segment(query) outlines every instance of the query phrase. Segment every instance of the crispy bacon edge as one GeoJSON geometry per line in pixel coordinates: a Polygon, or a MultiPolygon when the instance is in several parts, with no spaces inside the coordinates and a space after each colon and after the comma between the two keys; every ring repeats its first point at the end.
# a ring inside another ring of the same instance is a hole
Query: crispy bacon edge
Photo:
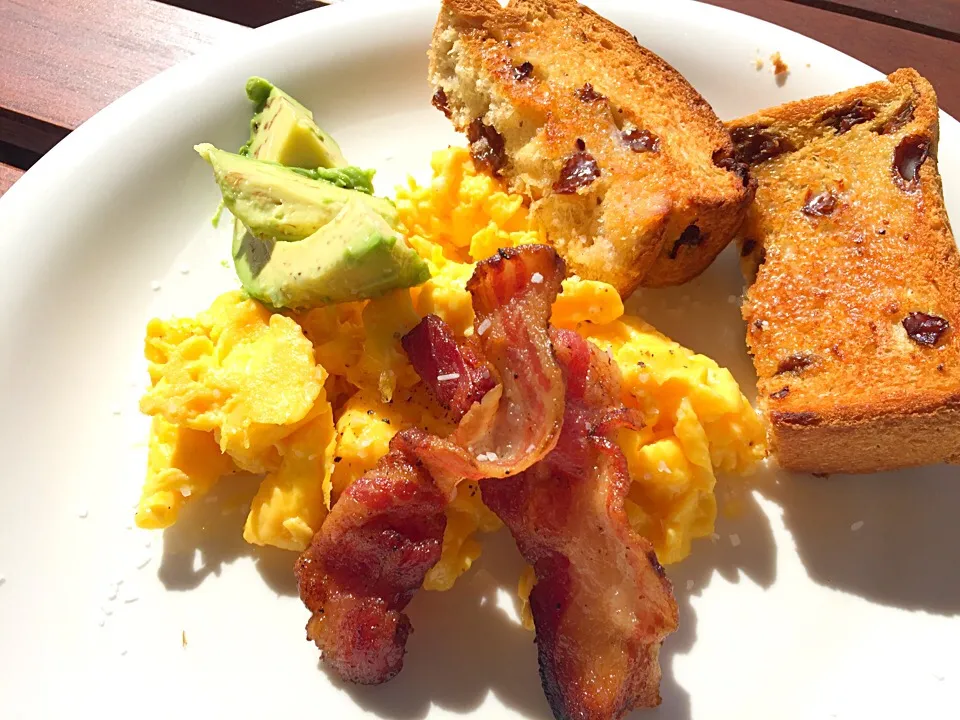
{"type": "Polygon", "coordinates": [[[406,641],[413,628],[403,611],[440,555],[446,520],[444,510],[461,480],[508,476],[526,470],[547,455],[557,443],[563,419],[565,387],[563,373],[555,357],[549,333],[549,315],[566,268],[550,247],[532,245],[503,251],[479,264],[467,286],[474,299],[476,343],[500,384],[466,411],[455,433],[442,439],[415,427],[399,432],[390,443],[390,452],[343,493],[295,567],[301,598],[311,613],[306,635],[320,647],[325,661],[346,681],[373,685],[393,678],[402,668],[406,641]]]}
{"type": "Polygon", "coordinates": [[[659,649],[665,637],[677,629],[678,611],[671,586],[649,542],[632,531],[623,507],[630,483],[625,457],[612,436],[619,427],[638,425],[631,412],[619,405],[619,372],[609,356],[571,331],[554,331],[554,346],[567,377],[566,409],[563,429],[555,450],[540,463],[514,478],[481,480],[482,499],[508,526],[523,556],[534,568],[538,580],[530,595],[543,688],[556,719],[608,720],[621,717],[632,708],[659,705],[659,649]]]}

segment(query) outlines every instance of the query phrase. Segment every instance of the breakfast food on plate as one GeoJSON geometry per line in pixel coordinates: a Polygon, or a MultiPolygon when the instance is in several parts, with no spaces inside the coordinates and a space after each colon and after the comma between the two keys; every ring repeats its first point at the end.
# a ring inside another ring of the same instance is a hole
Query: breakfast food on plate
{"type": "Polygon", "coordinates": [[[772,444],[783,468],[816,472],[866,472],[960,459],[960,289],[960,262],[944,206],[937,164],[938,116],[936,96],[928,82],[912,70],[898,70],[885,80],[827,97],[814,98],[766,110],[730,123],[738,161],[748,163],[759,188],[743,229],[741,247],[748,275],[755,276],[743,307],[748,343],[758,373],[760,404],[770,423],[772,444]]]}
{"type": "MultiPolygon", "coordinates": [[[[677,607],[662,565],[683,560],[693,540],[714,532],[716,472],[749,473],[766,454],[763,426],[729,372],[626,313],[618,288],[601,279],[567,276],[565,263],[547,243],[541,207],[470,150],[452,146],[432,156],[433,179],[397,188],[395,201],[373,195],[372,172],[352,166],[306,107],[262,78],[246,86],[254,107],[250,138],[237,155],[204,144],[196,147],[212,168],[225,205],[234,216],[232,256],[243,291],[227,291],[196,317],[150,321],[145,349],[151,382],[140,409],[152,417],[147,474],[136,519],[141,527],[168,528],[223,476],[244,472],[262,475],[242,535],[247,542],[304,552],[296,565],[301,595],[309,610],[308,636],[321,647],[326,663],[346,680],[379,684],[400,670],[410,626],[403,610],[418,589],[449,590],[482,554],[479,535],[507,527],[530,566],[519,580],[525,624],[536,631],[543,684],[556,717],[619,718],[630,709],[659,703],[661,641],[678,627],[677,607]]],[[[729,175],[731,194],[710,210],[696,209],[688,188],[670,195],[664,227],[700,212],[713,229],[737,215],[748,192],[733,163],[709,159],[716,138],[727,155],[723,131],[704,119],[713,116],[683,82],[681,92],[711,170],[702,183],[714,197],[729,175]]],[[[690,271],[701,260],[678,250],[719,251],[700,237],[678,247],[676,266],[690,271]]],[[[618,142],[637,144],[649,137],[638,124],[618,127],[618,142]]],[[[673,139],[656,139],[650,154],[667,164],[673,139]]],[[[682,185],[676,165],[669,183],[682,185]]]]}
{"type": "Polygon", "coordinates": [[[146,348],[151,386],[140,402],[141,411],[154,417],[151,432],[148,475],[135,520],[141,527],[164,528],[173,524],[182,505],[200,498],[211,489],[219,476],[242,470],[266,475],[253,501],[243,535],[250,542],[297,550],[304,548],[326,515],[325,499],[329,500],[334,430],[331,406],[326,397],[327,372],[315,362],[314,350],[294,320],[271,313],[257,302],[232,291],[219,297],[209,310],[195,318],[170,321],[153,320],[148,326],[146,348]]]}
{"type": "Polygon", "coordinates": [[[224,476],[245,472],[262,476],[243,529],[246,542],[301,552],[294,571],[309,616],[307,632],[329,667],[347,682],[387,682],[401,670],[411,623],[404,610],[419,589],[446,591],[481,558],[480,535],[507,527],[527,564],[518,582],[522,624],[535,632],[542,686],[555,718],[613,719],[660,702],[660,646],[679,625],[678,608],[663,566],[685,559],[695,540],[715,530],[717,471],[745,475],[767,454],[768,434],[783,467],[821,472],[866,471],[960,458],[960,339],[960,265],[945,211],[936,164],[937,110],[933,88],[911,69],[862,88],[766,110],[723,126],[686,79],[621,29],[571,0],[444,0],[429,53],[433,101],[471,143],[434,152],[430,182],[407,181],[391,199],[374,196],[373,171],[353,166],[304,105],[261,77],[246,83],[253,109],[249,139],[237,154],[198,144],[233,218],[232,253],[241,291],[225,292],[197,317],[149,321],[145,351],[151,383],[140,404],[151,420],[147,473],[135,521],[144,528],[167,528],[224,476]],[[736,233],[750,287],[743,310],[767,425],[758,417],[727,370],[671,340],[625,310],[623,299],[638,287],[678,284],[699,275],[736,233]]]}
{"type": "Polygon", "coordinates": [[[505,178],[511,190],[532,197],[531,213],[575,273],[586,278],[609,282],[625,297],[638,287],[680,284],[700,274],[735,235],[753,190],[742,166],[733,160],[730,137],[708,104],[674,68],[640,45],[629,33],[572,0],[514,0],[504,8],[495,0],[444,0],[430,50],[429,79],[435,90],[433,101],[470,140],[473,157],[493,174],[505,178]]]}

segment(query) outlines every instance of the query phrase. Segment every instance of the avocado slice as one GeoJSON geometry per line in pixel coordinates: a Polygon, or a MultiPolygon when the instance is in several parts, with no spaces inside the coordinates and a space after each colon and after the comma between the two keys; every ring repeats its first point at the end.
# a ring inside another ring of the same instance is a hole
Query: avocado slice
{"type": "Polygon", "coordinates": [[[399,233],[375,210],[358,196],[344,204],[332,220],[305,239],[295,242],[258,240],[245,233],[241,234],[235,253],[237,273],[245,289],[250,295],[275,308],[299,309],[376,297],[390,290],[418,285],[430,278],[427,265],[399,233]]]}
{"type": "Polygon", "coordinates": [[[256,111],[251,121],[251,138],[241,150],[241,154],[254,158],[277,163],[290,167],[317,168],[339,168],[348,164],[337,143],[315,123],[312,112],[286,93],[263,78],[251,76],[246,85],[247,96],[255,103],[256,111]]]}
{"type": "Polygon", "coordinates": [[[226,207],[256,238],[288,242],[300,241],[312,235],[336,217],[346,204],[352,200],[364,203],[383,218],[391,228],[397,227],[397,208],[388,200],[338,186],[321,178],[322,169],[315,171],[289,168],[217,149],[208,143],[195,146],[197,151],[212,167],[226,207]]]}
{"type": "MultiPolygon", "coordinates": [[[[267,80],[259,77],[251,77],[246,83],[246,94],[255,105],[255,113],[251,121],[251,137],[238,154],[269,162],[306,168],[326,169],[320,178],[340,187],[373,194],[372,172],[349,166],[336,142],[315,124],[311,111],[267,80]]],[[[246,247],[249,255],[255,241],[239,220],[234,220],[233,255],[236,266],[240,260],[240,247],[246,247]]],[[[269,252],[266,248],[260,248],[259,256],[269,252]]]]}

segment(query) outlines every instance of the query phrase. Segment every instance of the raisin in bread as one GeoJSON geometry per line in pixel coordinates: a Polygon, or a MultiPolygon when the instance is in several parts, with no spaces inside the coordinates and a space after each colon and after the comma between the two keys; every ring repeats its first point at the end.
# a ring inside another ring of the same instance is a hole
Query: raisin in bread
{"type": "Polygon", "coordinates": [[[749,346],[759,379],[760,406],[767,415],[778,460],[784,468],[822,473],[866,472],[959,459],[960,451],[960,262],[945,210],[937,164],[938,121],[937,100],[931,85],[913,70],[904,69],[882,81],[826,97],[818,97],[766,110],[729,123],[738,161],[747,163],[758,187],[739,241],[747,278],[754,277],[743,308],[749,346]]]}
{"type": "Polygon", "coordinates": [[[505,9],[495,0],[444,0],[431,44],[429,78],[435,90],[434,102],[470,140],[473,157],[490,171],[505,178],[512,190],[531,196],[533,212],[551,242],[580,277],[609,281],[625,296],[637,287],[679,284],[698,275],[732,239],[743,218],[752,190],[743,167],[733,162],[730,137],[708,104],[674,68],[640,45],[629,33],[572,0],[513,0],[505,9]]]}

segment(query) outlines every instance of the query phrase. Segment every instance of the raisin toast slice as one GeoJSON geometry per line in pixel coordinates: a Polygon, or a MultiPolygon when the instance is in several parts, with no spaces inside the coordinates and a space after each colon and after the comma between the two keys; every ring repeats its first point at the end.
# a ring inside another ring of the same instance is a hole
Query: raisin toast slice
{"type": "Polygon", "coordinates": [[[743,168],[732,161],[731,138],[708,104],[674,68],[643,47],[629,33],[572,0],[513,0],[504,8],[495,0],[444,0],[430,47],[429,79],[435,90],[434,103],[470,141],[474,158],[491,172],[502,176],[513,190],[532,197],[532,211],[573,272],[583,277],[611,282],[625,297],[638,287],[680,284],[697,276],[734,237],[753,191],[743,168]]]}
{"type": "Polygon", "coordinates": [[[760,405],[769,420],[773,446],[783,468],[821,473],[868,472],[959,459],[960,451],[960,262],[944,205],[937,164],[938,112],[934,88],[915,71],[903,68],[882,81],[826,97],[818,97],[766,110],[729,123],[738,161],[747,163],[758,187],[739,241],[746,275],[754,278],[743,307],[748,343],[757,370],[760,405]]]}

